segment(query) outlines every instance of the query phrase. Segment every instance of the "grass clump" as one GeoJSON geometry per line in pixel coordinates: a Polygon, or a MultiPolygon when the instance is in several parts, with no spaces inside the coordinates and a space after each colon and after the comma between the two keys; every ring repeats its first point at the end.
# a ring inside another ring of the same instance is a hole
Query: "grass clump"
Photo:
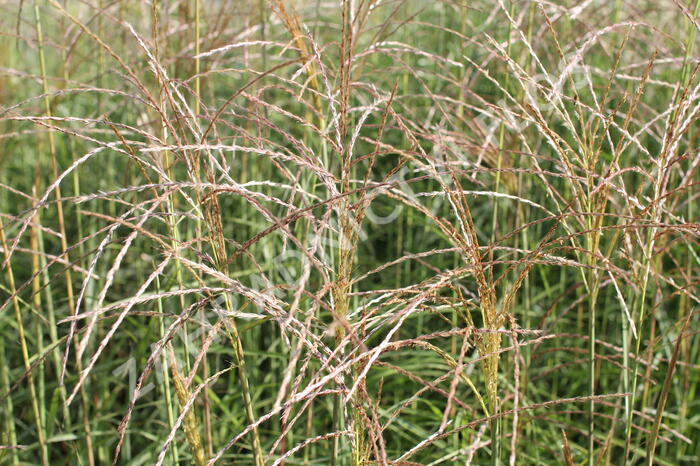
{"type": "Polygon", "coordinates": [[[362,1],[116,2],[51,0],[2,4],[0,47],[0,237],[3,269],[0,282],[0,460],[9,464],[495,464],[696,464],[699,458],[697,305],[700,262],[697,209],[700,66],[697,56],[700,1],[665,0],[660,2],[362,1]]]}

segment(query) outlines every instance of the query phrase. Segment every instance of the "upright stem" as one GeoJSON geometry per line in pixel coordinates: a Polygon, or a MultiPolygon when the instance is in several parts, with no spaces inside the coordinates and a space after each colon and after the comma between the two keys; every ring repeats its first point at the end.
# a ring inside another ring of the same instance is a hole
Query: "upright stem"
{"type": "MultiPolygon", "coordinates": [[[[165,404],[168,420],[168,425],[171,429],[175,423],[175,419],[173,405],[173,399],[170,384],[170,378],[168,372],[168,364],[167,355],[164,350],[161,355],[161,374],[163,381],[163,385],[162,389],[165,397],[165,404]]],[[[157,301],[157,311],[159,315],[159,339],[163,338],[165,334],[165,325],[163,317],[163,301],[161,297],[157,301]]],[[[174,442],[171,450],[173,459],[173,464],[179,464],[179,457],[177,445],[177,442],[174,442]]],[[[160,286],[160,277],[156,276],[156,289],[159,295],[161,293],[160,286]]]]}
{"type": "MultiPolygon", "coordinates": [[[[51,117],[52,113],[49,96],[49,91],[45,55],[43,44],[43,35],[41,18],[38,1],[34,1],[35,22],[39,55],[39,59],[44,97],[44,108],[46,117],[51,117]]],[[[68,252],[67,239],[60,186],[57,184],[55,188],[56,205],[61,246],[61,257],[66,263],[70,263],[68,252]]],[[[88,413],[88,405],[84,385],[80,390],[83,413],[83,424],[88,462],[90,466],[95,464],[88,413]]],[[[54,132],[49,129],[48,135],[53,179],[58,179],[58,166],[56,146],[54,132]]],[[[65,276],[67,302],[69,311],[74,310],[75,304],[72,283],[71,270],[69,266],[64,272],[65,276]]],[[[76,367],[79,372],[82,370],[80,357],[76,355],[76,367]]]]}
{"type": "MultiPolygon", "coordinates": [[[[246,415],[250,424],[254,424],[257,420],[254,410],[252,400],[250,393],[250,387],[248,379],[243,347],[237,325],[234,319],[226,319],[226,326],[229,332],[229,336],[234,350],[244,404],[246,415]]],[[[253,427],[251,431],[252,448],[255,466],[264,466],[264,459],[257,427],[253,427]]],[[[226,296],[225,304],[228,311],[233,311],[230,299],[226,296]]]]}
{"type": "MultiPolygon", "coordinates": [[[[5,413],[4,426],[4,430],[7,434],[7,438],[0,436],[0,441],[7,441],[11,447],[11,465],[19,465],[18,448],[13,448],[17,446],[17,440],[15,424],[14,409],[12,399],[9,395],[10,391],[10,377],[8,364],[0,364],[0,382],[2,387],[2,391],[6,396],[4,406],[5,413]]],[[[4,343],[6,339],[0,333],[0,360],[7,361],[4,343]]]]}
{"type": "MultiPolygon", "coordinates": [[[[13,271],[10,263],[8,263],[6,269],[10,293],[12,294],[12,302],[14,310],[17,327],[19,341],[22,353],[24,368],[27,375],[27,379],[30,395],[30,399],[34,416],[34,420],[40,452],[42,465],[49,466],[48,453],[45,440],[44,428],[41,421],[41,418],[34,381],[34,377],[31,366],[20,308],[19,301],[15,284],[13,271]]],[[[9,257],[9,249],[7,244],[3,222],[0,216],[0,239],[4,252],[4,257],[9,257]]]]}
{"type": "MultiPolygon", "coordinates": [[[[248,421],[252,426],[257,421],[250,391],[250,387],[245,359],[245,354],[237,324],[234,317],[229,318],[225,317],[224,322],[231,343],[234,350],[235,360],[238,371],[238,376],[243,399],[245,412],[248,421]]],[[[210,232],[209,239],[217,268],[222,274],[229,276],[229,271],[227,263],[226,243],[223,236],[223,230],[218,202],[216,194],[212,192],[205,214],[210,232]]],[[[252,448],[255,466],[263,466],[264,460],[259,434],[257,427],[253,427],[250,432],[252,448]]],[[[229,315],[235,310],[229,294],[223,293],[225,309],[229,315]]],[[[211,180],[211,173],[209,175],[211,180]]]]}
{"type": "MultiPolygon", "coordinates": [[[[338,258],[336,266],[336,280],[333,296],[333,305],[337,320],[336,325],[336,346],[344,345],[346,319],[349,309],[349,294],[351,290],[350,280],[352,267],[354,260],[356,229],[360,227],[355,224],[355,220],[349,209],[350,200],[346,196],[340,201],[338,209],[339,217],[338,258]]],[[[353,154],[348,150],[347,142],[350,90],[350,72],[352,53],[353,31],[351,6],[349,0],[343,0],[342,5],[342,30],[340,74],[340,136],[342,143],[340,157],[340,192],[344,193],[350,191],[350,162],[353,154]]],[[[337,394],[333,414],[334,430],[339,431],[345,429],[345,424],[342,393],[337,394]]],[[[360,435],[354,439],[352,457],[354,463],[359,464],[362,456],[362,445],[361,432],[354,430],[360,435]]],[[[336,465],[336,457],[341,451],[340,438],[336,436],[333,441],[332,464],[336,465]]],[[[345,351],[340,351],[338,356],[341,360],[345,351]]]]}
{"type": "MultiPolygon", "coordinates": [[[[501,451],[502,447],[501,436],[501,417],[496,417],[491,422],[492,452],[492,466],[498,466],[501,462],[501,451]]],[[[501,181],[501,171],[503,163],[503,154],[505,150],[505,123],[502,119],[499,129],[498,149],[496,165],[495,184],[495,192],[499,192],[501,181]]],[[[492,219],[490,243],[494,245],[498,232],[498,215],[499,207],[498,198],[493,198],[493,214],[492,219]]],[[[512,34],[512,23],[508,21],[506,54],[510,57],[512,49],[512,44],[510,39],[512,34]]],[[[495,396],[491,401],[491,414],[496,415],[499,411],[498,401],[495,396]]],[[[510,76],[506,65],[506,71],[503,84],[504,94],[508,91],[510,76]]],[[[515,3],[511,1],[509,14],[512,18],[515,8],[515,3]]]]}
{"type": "MultiPolygon", "coordinates": [[[[594,466],[595,462],[594,452],[595,446],[594,436],[595,432],[595,403],[594,399],[596,383],[595,382],[595,370],[596,348],[595,342],[596,336],[596,309],[597,293],[596,286],[593,284],[593,289],[589,295],[589,332],[588,336],[589,340],[589,358],[588,362],[589,368],[589,394],[591,398],[589,402],[588,413],[589,420],[588,431],[589,436],[588,453],[588,460],[589,466],[594,466]]],[[[593,269],[591,269],[589,283],[593,283],[593,269]]]]}

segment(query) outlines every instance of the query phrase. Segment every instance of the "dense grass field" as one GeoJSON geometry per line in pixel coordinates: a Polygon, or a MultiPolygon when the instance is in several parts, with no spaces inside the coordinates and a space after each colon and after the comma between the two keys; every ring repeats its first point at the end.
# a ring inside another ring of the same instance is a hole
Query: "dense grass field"
{"type": "Polygon", "coordinates": [[[0,5],[0,464],[30,465],[432,465],[445,464],[504,465],[700,465],[700,124],[700,0],[237,0],[9,0],[0,5]]]}

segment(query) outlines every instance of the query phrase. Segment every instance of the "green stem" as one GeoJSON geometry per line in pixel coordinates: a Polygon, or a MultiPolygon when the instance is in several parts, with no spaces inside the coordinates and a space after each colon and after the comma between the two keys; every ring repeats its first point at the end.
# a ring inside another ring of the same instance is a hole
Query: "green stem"
{"type": "MultiPolygon", "coordinates": [[[[9,366],[6,364],[0,364],[0,381],[2,384],[2,393],[7,394],[5,400],[5,426],[4,430],[7,435],[7,439],[4,436],[0,438],[1,441],[7,441],[11,447],[17,446],[17,439],[15,425],[15,420],[13,403],[10,395],[10,381],[9,366]]],[[[7,361],[4,343],[6,338],[0,334],[0,360],[7,361]]],[[[18,448],[12,448],[10,451],[12,465],[19,465],[18,448]]]]}
{"type": "MultiPolygon", "coordinates": [[[[45,432],[41,420],[41,415],[34,381],[34,377],[31,366],[19,301],[15,284],[14,275],[10,262],[6,267],[6,272],[14,310],[17,329],[24,367],[27,377],[27,381],[30,394],[30,398],[36,430],[37,439],[40,451],[41,460],[42,466],[49,466],[48,452],[45,440],[45,432]]],[[[9,251],[2,219],[0,216],[0,239],[4,252],[4,257],[9,257],[9,251]]]]}

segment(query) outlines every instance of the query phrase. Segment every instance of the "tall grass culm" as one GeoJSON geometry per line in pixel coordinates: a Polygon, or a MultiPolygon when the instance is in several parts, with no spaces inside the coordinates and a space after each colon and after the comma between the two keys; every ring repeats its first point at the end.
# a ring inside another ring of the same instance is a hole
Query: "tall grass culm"
{"type": "Polygon", "coordinates": [[[443,464],[540,465],[691,465],[700,463],[700,342],[698,337],[700,300],[700,125],[700,0],[421,1],[417,0],[148,0],[24,0],[0,4],[0,464],[85,465],[434,465],[443,464]]]}

